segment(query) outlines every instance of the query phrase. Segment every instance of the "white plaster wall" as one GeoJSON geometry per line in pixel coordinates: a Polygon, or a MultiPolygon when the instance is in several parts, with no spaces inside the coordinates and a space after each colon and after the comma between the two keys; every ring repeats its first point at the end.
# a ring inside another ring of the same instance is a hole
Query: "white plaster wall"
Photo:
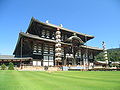
{"type": "Polygon", "coordinates": [[[49,66],[53,66],[55,64],[52,62],[43,62],[43,66],[48,66],[49,63],[49,66]]]}
{"type": "Polygon", "coordinates": [[[36,66],[37,64],[37,62],[35,61],[33,61],[33,66],[36,66]]]}
{"type": "Polygon", "coordinates": [[[41,61],[37,61],[37,65],[40,66],[41,66],[41,61]]]}

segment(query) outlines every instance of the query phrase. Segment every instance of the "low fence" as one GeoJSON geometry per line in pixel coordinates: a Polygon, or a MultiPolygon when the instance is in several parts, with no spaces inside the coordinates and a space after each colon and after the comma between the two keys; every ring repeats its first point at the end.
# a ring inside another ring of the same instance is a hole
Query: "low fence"
{"type": "Polygon", "coordinates": [[[52,67],[44,66],[23,66],[19,68],[16,68],[16,70],[29,71],[120,71],[120,68],[116,69],[100,68],[95,68],[91,69],[86,66],[87,67],[81,66],[50,66],[52,67]]]}
{"type": "Polygon", "coordinates": [[[102,68],[96,68],[92,69],[88,69],[88,71],[120,71],[120,68],[116,69],[112,69],[102,68]]]}
{"type": "Polygon", "coordinates": [[[87,67],[79,66],[63,66],[62,69],[64,71],[82,71],[83,69],[87,69],[87,67]]]}
{"type": "Polygon", "coordinates": [[[28,66],[24,65],[26,66],[22,66],[19,68],[16,69],[18,70],[22,70],[26,71],[24,70],[28,71],[26,70],[36,71],[34,70],[39,71],[79,71],[88,70],[88,68],[86,65],[85,67],[82,65],[77,66],[79,65],[70,65],[66,66],[68,65],[64,66],[28,66]]]}
{"type": "Polygon", "coordinates": [[[53,67],[43,66],[45,67],[41,66],[21,66],[23,67],[16,68],[16,70],[23,71],[61,71],[63,70],[59,67],[53,67]]]}

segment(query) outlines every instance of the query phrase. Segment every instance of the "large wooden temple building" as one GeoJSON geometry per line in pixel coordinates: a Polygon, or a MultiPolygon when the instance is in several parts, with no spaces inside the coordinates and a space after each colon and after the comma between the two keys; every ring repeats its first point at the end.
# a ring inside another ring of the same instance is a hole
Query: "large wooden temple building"
{"type": "MultiPolygon", "coordinates": [[[[51,24],[48,21],[44,23],[34,18],[32,18],[30,22],[29,26],[26,32],[21,32],[19,33],[19,37],[13,54],[18,58],[25,58],[30,57],[29,62],[28,60],[27,64],[30,64],[34,66],[48,66],[67,65],[88,65],[93,62],[96,55],[102,51],[104,50],[99,48],[87,46],[86,43],[89,40],[94,38],[94,36],[84,34],[77,32],[64,28],[63,27],[62,25],[59,26],[51,24]]],[[[21,62],[26,64],[26,62],[21,62]]]]}

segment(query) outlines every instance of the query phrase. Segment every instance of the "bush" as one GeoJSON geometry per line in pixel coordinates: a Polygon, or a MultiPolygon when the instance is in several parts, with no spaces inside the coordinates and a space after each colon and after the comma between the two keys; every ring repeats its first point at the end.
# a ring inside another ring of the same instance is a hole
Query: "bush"
{"type": "Polygon", "coordinates": [[[1,70],[6,70],[7,68],[5,64],[2,64],[1,66],[1,70]]]}
{"type": "Polygon", "coordinates": [[[48,66],[44,66],[44,70],[48,70],[48,66]]]}
{"type": "Polygon", "coordinates": [[[11,62],[10,61],[8,68],[8,70],[14,70],[14,64],[11,62]]]}

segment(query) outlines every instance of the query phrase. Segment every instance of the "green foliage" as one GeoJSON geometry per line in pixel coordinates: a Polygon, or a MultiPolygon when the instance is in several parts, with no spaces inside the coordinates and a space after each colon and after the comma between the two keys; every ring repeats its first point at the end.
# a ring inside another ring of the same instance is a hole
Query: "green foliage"
{"type": "Polygon", "coordinates": [[[120,61],[120,48],[115,48],[117,49],[109,49],[108,52],[108,59],[111,61],[120,61]]]}
{"type": "Polygon", "coordinates": [[[7,68],[5,64],[2,64],[1,66],[1,70],[6,70],[7,68]]]}
{"type": "MultiPolygon", "coordinates": [[[[113,49],[109,49],[107,50],[108,54],[108,60],[111,61],[120,61],[120,48],[117,48],[113,49]]],[[[95,59],[98,61],[104,61],[104,53],[102,52],[96,56],[95,59]]]]}
{"type": "Polygon", "coordinates": [[[102,52],[98,54],[95,58],[96,61],[105,61],[104,58],[104,53],[102,52]]]}
{"type": "Polygon", "coordinates": [[[11,62],[10,61],[8,68],[8,70],[14,70],[14,64],[11,62]]]}

